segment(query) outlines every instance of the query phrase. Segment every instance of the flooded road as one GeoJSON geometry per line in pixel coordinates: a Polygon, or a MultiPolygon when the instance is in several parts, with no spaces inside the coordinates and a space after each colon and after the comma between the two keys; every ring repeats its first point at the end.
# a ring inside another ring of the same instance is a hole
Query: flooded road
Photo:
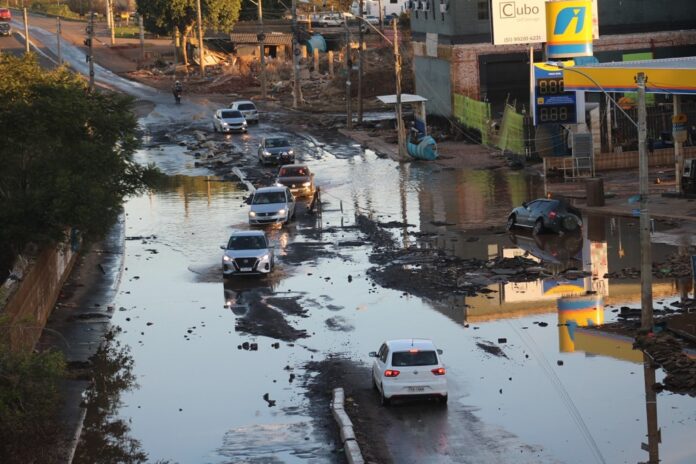
{"type": "MultiPolygon", "coordinates": [[[[324,204],[321,215],[302,214],[289,227],[267,231],[276,248],[277,270],[270,278],[222,281],[219,247],[234,229],[248,229],[244,185],[220,180],[196,165],[194,158],[178,145],[176,135],[167,143],[161,141],[156,129],[137,159],[156,163],[172,177],[168,186],[153,194],[132,199],[126,205],[127,239],[125,265],[113,323],[122,329],[114,339],[129,351],[120,361],[134,380],[115,395],[107,420],[126,425],[127,445],[152,461],[165,460],[182,463],[267,462],[344,462],[331,424],[318,417],[305,387],[314,375],[306,365],[337,354],[367,369],[372,351],[386,338],[431,337],[444,350],[450,385],[449,408],[440,410],[427,403],[380,409],[376,395],[361,408],[376,411],[388,424],[382,437],[395,463],[450,462],[637,462],[647,458],[641,447],[647,432],[644,376],[641,353],[631,350],[631,340],[582,331],[583,326],[614,320],[621,306],[637,306],[640,299],[638,280],[603,278],[607,274],[640,263],[636,220],[588,217],[582,236],[534,238],[520,230],[510,235],[498,226],[512,206],[541,194],[541,183],[518,172],[450,170],[427,164],[399,166],[342,139],[287,130],[302,160],[316,173],[324,204]],[[550,273],[537,281],[489,284],[485,293],[430,300],[375,285],[367,274],[372,246],[354,226],[356,213],[368,214],[385,225],[397,243],[442,249],[459,257],[484,259],[525,255],[545,264],[550,273]],[[601,298],[580,311],[564,305],[568,295],[581,293],[593,289],[601,298]],[[561,273],[570,266],[591,274],[571,279],[561,273]]],[[[659,453],[664,462],[688,463],[696,460],[694,399],[665,393],[658,395],[658,421],[663,434],[659,453]]],[[[263,123],[246,135],[215,139],[230,142],[253,163],[258,138],[276,128],[263,123]]],[[[692,288],[670,280],[654,282],[655,298],[666,305],[692,288]]],[[[79,454],[88,463],[104,435],[85,433],[79,454]]],[[[669,244],[654,244],[655,260],[676,252],[669,244]]],[[[347,384],[366,380],[345,378],[347,384]]],[[[95,432],[109,428],[93,424],[95,432]]]]}

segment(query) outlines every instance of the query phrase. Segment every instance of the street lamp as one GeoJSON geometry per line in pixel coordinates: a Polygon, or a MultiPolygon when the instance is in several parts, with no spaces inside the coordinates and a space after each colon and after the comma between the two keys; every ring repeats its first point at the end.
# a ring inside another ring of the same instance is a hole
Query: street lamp
{"type": "Polygon", "coordinates": [[[646,107],[645,94],[646,75],[642,72],[637,73],[635,79],[638,89],[638,122],[633,120],[604,89],[601,85],[586,73],[571,67],[566,67],[562,62],[548,62],[549,65],[580,74],[592,82],[625,115],[638,130],[639,172],[640,214],[641,277],[641,329],[648,331],[652,330],[653,322],[652,289],[652,266],[650,236],[650,219],[648,207],[648,173],[646,107]]]}

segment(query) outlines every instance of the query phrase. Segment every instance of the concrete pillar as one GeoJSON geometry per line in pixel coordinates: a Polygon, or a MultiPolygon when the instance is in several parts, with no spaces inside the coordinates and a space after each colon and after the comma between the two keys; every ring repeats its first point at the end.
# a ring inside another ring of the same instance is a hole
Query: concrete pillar
{"type": "Polygon", "coordinates": [[[301,57],[304,59],[306,59],[308,55],[307,46],[305,45],[301,45],[301,57]]]}
{"type": "Polygon", "coordinates": [[[319,65],[319,50],[316,48],[314,48],[313,51],[313,55],[314,71],[318,73],[320,72],[319,65]]]}
{"type": "MultiPolygon", "coordinates": [[[[684,161],[683,154],[683,143],[678,141],[673,137],[674,141],[675,161],[675,191],[681,194],[683,193],[682,184],[682,177],[684,161]]],[[[673,97],[673,113],[675,116],[681,113],[681,96],[676,94],[673,97]]]]}

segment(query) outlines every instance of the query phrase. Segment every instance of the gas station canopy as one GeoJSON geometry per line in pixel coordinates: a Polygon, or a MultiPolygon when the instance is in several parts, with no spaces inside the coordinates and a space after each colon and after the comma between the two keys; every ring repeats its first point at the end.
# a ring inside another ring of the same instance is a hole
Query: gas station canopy
{"type": "Polygon", "coordinates": [[[643,72],[646,76],[646,92],[651,93],[696,95],[696,57],[685,57],[683,58],[676,58],[636,61],[595,63],[571,67],[563,67],[564,73],[564,85],[566,91],[593,91],[620,92],[637,92],[635,78],[638,73],[643,72]]]}

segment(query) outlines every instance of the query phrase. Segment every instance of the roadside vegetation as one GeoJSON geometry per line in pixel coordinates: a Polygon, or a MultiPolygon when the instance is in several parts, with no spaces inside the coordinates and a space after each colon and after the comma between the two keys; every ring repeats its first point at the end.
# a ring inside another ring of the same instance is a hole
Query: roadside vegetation
{"type": "Polygon", "coordinates": [[[69,227],[98,236],[111,225],[119,213],[124,199],[155,185],[160,173],[153,167],[143,167],[133,162],[131,156],[139,144],[136,118],[132,110],[133,101],[130,97],[109,92],[89,92],[85,81],[64,67],[53,70],[42,70],[32,55],[24,59],[0,54],[0,125],[3,129],[3,142],[0,146],[0,224],[4,224],[0,231],[0,282],[5,277],[13,258],[30,243],[40,246],[63,240],[69,227]]]}
{"type": "Polygon", "coordinates": [[[59,436],[60,425],[57,420],[58,409],[61,405],[58,386],[65,374],[65,364],[62,354],[57,352],[27,353],[10,351],[4,344],[0,343],[0,462],[11,463],[27,462],[56,463],[55,452],[56,441],[59,436]]]}

